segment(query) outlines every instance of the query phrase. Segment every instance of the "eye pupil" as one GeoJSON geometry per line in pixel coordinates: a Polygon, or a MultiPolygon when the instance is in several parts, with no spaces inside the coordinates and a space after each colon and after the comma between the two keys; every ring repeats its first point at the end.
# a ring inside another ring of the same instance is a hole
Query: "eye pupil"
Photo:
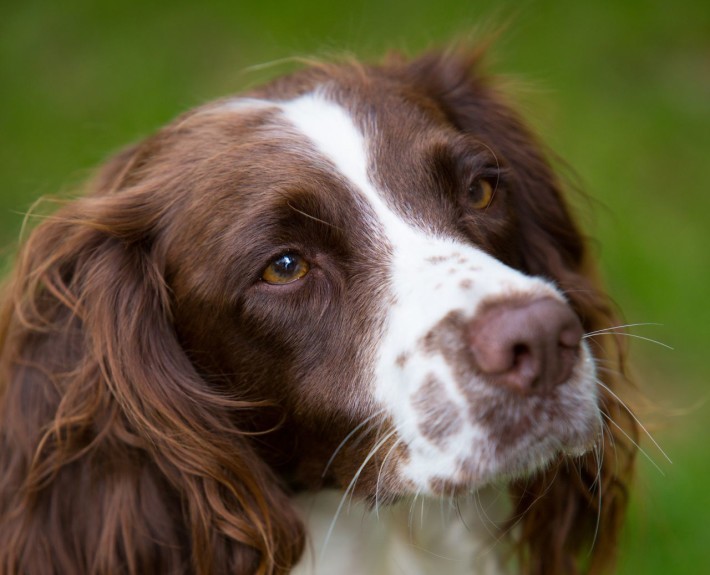
{"type": "Polygon", "coordinates": [[[290,254],[286,254],[275,260],[274,264],[274,268],[279,274],[287,276],[290,275],[297,266],[298,262],[297,258],[290,254]]]}

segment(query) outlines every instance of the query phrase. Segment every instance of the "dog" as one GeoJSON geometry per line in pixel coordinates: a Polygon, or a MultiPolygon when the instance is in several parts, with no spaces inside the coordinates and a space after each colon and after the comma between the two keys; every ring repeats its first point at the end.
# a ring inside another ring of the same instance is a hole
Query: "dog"
{"type": "Polygon", "coordinates": [[[596,278],[594,262],[547,154],[483,64],[483,49],[457,48],[407,58],[393,54],[377,65],[350,60],[313,64],[249,92],[199,107],[110,159],[80,196],[37,225],[23,246],[4,294],[0,330],[0,573],[208,574],[523,573],[553,575],[600,571],[611,566],[633,466],[635,422],[620,398],[619,351],[610,337],[589,337],[617,324],[614,311],[596,278]]]}

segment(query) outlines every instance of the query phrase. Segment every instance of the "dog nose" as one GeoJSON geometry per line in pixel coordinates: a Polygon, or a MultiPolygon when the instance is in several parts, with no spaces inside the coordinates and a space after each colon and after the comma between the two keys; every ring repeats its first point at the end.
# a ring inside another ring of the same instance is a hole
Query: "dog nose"
{"type": "Polygon", "coordinates": [[[523,393],[534,390],[549,391],[569,378],[578,357],[583,330],[580,320],[569,306],[562,302],[549,298],[542,298],[526,302],[515,301],[499,302],[483,310],[470,324],[470,343],[476,365],[493,385],[503,385],[523,393]]]}

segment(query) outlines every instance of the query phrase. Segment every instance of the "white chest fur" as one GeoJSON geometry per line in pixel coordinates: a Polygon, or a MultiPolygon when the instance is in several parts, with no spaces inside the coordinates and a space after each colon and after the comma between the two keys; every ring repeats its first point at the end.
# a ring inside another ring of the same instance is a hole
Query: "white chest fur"
{"type": "Polygon", "coordinates": [[[359,502],[345,502],[336,520],[335,518],[342,496],[341,492],[327,491],[301,496],[295,501],[308,527],[310,540],[304,557],[293,573],[298,575],[498,575],[506,572],[500,561],[495,541],[501,535],[500,522],[507,503],[505,492],[491,489],[452,501],[421,498],[408,500],[390,507],[381,508],[378,513],[359,502]]]}

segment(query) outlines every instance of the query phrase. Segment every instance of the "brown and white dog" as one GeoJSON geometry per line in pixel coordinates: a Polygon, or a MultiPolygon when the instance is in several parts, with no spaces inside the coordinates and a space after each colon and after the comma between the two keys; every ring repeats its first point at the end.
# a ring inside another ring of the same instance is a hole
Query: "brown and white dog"
{"type": "Polygon", "coordinates": [[[35,229],[24,246],[4,298],[0,327],[0,574],[288,573],[353,574],[519,572],[552,575],[599,571],[611,564],[633,458],[633,423],[617,397],[617,353],[584,337],[614,322],[546,154],[482,69],[478,52],[451,51],[371,66],[352,61],[315,65],[247,94],[199,107],[108,162],[85,197],[69,202],[35,229]],[[489,525],[493,507],[509,515],[505,524],[489,525]],[[310,535],[312,554],[302,553],[310,535]]]}

